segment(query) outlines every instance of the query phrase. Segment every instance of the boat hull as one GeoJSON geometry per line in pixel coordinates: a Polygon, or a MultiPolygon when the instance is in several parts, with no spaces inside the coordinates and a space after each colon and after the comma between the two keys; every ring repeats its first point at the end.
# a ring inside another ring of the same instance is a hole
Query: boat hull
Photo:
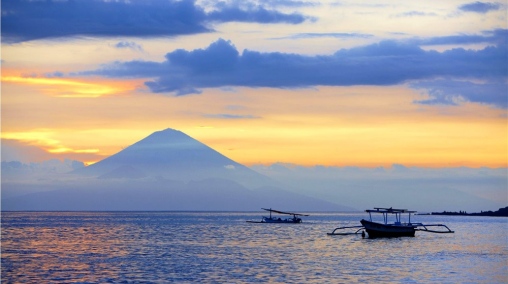
{"type": "Polygon", "coordinates": [[[289,218],[285,219],[269,217],[262,217],[264,218],[260,221],[246,221],[249,223],[276,223],[293,224],[297,224],[302,222],[303,221],[299,218],[289,218]]]}
{"type": "Polygon", "coordinates": [[[300,223],[303,221],[299,218],[291,218],[285,219],[277,218],[263,217],[263,222],[266,223],[300,223]]]}
{"type": "Polygon", "coordinates": [[[405,225],[383,224],[369,221],[362,219],[360,222],[364,227],[368,234],[369,238],[393,237],[415,237],[415,227],[411,225],[405,225]]]}

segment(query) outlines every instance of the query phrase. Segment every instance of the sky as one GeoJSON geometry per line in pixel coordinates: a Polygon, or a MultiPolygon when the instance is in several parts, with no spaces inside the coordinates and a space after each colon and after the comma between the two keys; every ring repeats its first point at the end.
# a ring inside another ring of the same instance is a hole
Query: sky
{"type": "Polygon", "coordinates": [[[444,1],[307,1],[303,0],[217,1],[91,1],[38,1],[4,0],[2,4],[1,119],[2,161],[40,162],[54,158],[75,160],[90,164],[116,153],[156,131],[168,128],[180,130],[234,160],[249,166],[282,163],[304,166],[353,167],[375,168],[396,165],[427,168],[506,168],[508,159],[508,27],[506,2],[444,1]]]}

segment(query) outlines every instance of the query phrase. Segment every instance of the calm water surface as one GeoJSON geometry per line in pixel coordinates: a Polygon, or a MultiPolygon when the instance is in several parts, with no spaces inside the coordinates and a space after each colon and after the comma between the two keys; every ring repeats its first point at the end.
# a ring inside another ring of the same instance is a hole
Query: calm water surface
{"type": "Polygon", "coordinates": [[[373,239],[362,239],[360,235],[342,236],[327,236],[336,226],[359,225],[359,219],[366,217],[364,213],[314,213],[301,224],[292,225],[274,224],[249,224],[245,220],[260,220],[263,213],[197,212],[2,212],[1,277],[2,283],[193,283],[357,283],[508,283],[508,218],[449,216],[414,216],[414,222],[447,224],[456,234],[437,234],[417,232],[415,238],[373,239]]]}

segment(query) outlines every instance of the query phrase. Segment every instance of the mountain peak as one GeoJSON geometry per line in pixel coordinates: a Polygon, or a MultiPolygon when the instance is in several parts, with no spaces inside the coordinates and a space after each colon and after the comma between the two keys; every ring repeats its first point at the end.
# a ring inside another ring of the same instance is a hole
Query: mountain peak
{"type": "Polygon", "coordinates": [[[145,138],[137,142],[130,147],[136,146],[137,147],[144,146],[148,146],[151,148],[159,147],[160,148],[183,147],[186,145],[189,147],[195,147],[199,144],[205,146],[205,145],[196,140],[184,133],[180,131],[169,128],[163,130],[154,132],[145,138]]]}
{"type": "MultiPolygon", "coordinates": [[[[230,179],[246,185],[253,184],[259,185],[266,184],[269,179],[262,175],[232,160],[197,140],[178,130],[169,128],[153,133],[119,152],[94,164],[75,172],[90,175],[105,177],[121,176],[124,169],[146,173],[147,176],[154,176],[186,181],[210,178],[217,178],[230,179]]],[[[130,175],[125,172],[124,176],[130,175]]]]}
{"type": "Polygon", "coordinates": [[[148,137],[156,135],[160,136],[164,135],[165,136],[176,136],[180,135],[188,137],[190,137],[181,131],[175,129],[169,128],[167,128],[162,130],[153,132],[152,134],[148,136],[148,137]]]}
{"type": "Polygon", "coordinates": [[[194,140],[194,139],[183,132],[181,131],[170,128],[166,128],[166,129],[154,132],[145,138],[139,141],[139,142],[147,140],[148,141],[153,141],[154,139],[165,140],[194,140]]]}

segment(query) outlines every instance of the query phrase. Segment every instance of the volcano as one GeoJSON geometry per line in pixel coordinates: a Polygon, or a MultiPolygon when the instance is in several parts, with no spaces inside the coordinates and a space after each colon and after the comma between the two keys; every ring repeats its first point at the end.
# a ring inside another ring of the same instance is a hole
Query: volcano
{"type": "Polygon", "coordinates": [[[270,179],[245,166],[230,159],[204,144],[180,131],[168,128],[164,130],[156,132],[115,154],[96,163],[73,172],[73,173],[90,176],[95,176],[100,179],[135,179],[153,177],[184,181],[201,180],[211,178],[220,178],[235,181],[247,187],[255,186],[274,185],[270,179]]]}
{"type": "Polygon", "coordinates": [[[346,208],[336,204],[323,200],[290,192],[284,189],[284,186],[257,172],[230,159],[204,144],[177,130],[166,129],[154,133],[117,153],[94,164],[74,171],[57,180],[47,178],[34,184],[14,184],[7,186],[14,190],[18,187],[31,193],[2,199],[2,210],[78,211],[127,211],[208,210],[212,211],[223,210],[229,211],[258,210],[263,206],[277,208],[290,211],[333,211],[346,208]]]}

